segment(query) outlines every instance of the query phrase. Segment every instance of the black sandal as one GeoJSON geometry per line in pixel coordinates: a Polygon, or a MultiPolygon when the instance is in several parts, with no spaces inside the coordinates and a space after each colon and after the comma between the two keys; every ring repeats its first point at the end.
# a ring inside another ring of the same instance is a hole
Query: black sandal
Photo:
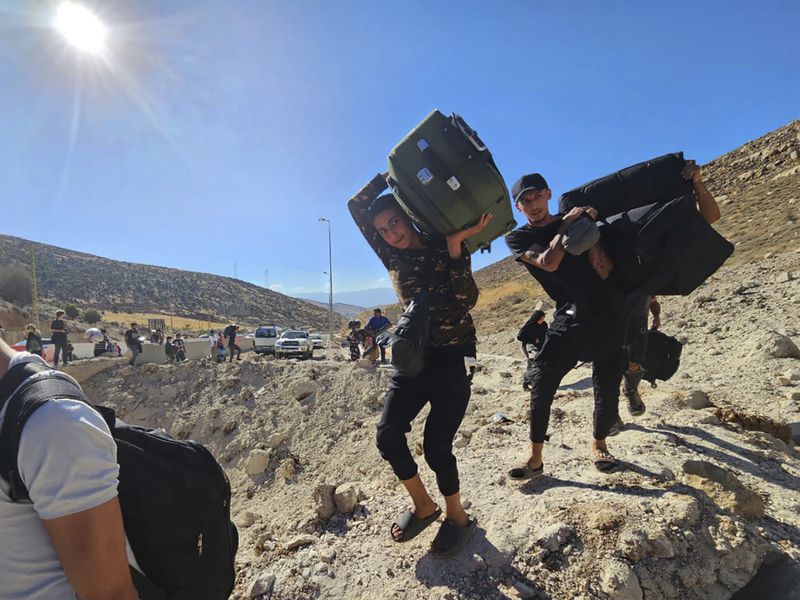
{"type": "Polygon", "coordinates": [[[431,552],[437,555],[447,557],[452,557],[459,553],[469,542],[477,527],[477,518],[470,516],[468,524],[464,526],[460,526],[451,520],[445,519],[433,541],[431,547],[431,552]]]}
{"type": "Polygon", "coordinates": [[[415,516],[413,511],[409,510],[404,513],[394,522],[390,528],[390,534],[393,540],[398,543],[406,542],[415,538],[439,517],[442,513],[441,509],[437,506],[435,511],[428,517],[421,519],[415,516]],[[399,538],[395,536],[394,527],[396,526],[399,530],[399,538]]]}
{"type": "Polygon", "coordinates": [[[515,467],[509,470],[508,475],[511,479],[520,480],[533,479],[542,475],[543,473],[544,464],[542,463],[538,468],[533,468],[527,463],[524,465],[519,467],[515,467]]]}
{"type": "Polygon", "coordinates": [[[616,471],[618,464],[615,458],[607,450],[600,450],[595,453],[594,466],[595,464],[596,469],[604,473],[610,473],[616,471]]]}

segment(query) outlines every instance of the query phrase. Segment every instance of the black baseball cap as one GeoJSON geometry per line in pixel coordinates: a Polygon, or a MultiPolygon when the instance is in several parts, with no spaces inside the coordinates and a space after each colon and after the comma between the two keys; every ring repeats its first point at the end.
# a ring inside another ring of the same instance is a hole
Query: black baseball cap
{"type": "Polygon", "coordinates": [[[537,191],[549,189],[546,181],[543,176],[538,173],[525,174],[513,184],[511,191],[514,202],[516,202],[522,194],[528,191],[537,191]]]}

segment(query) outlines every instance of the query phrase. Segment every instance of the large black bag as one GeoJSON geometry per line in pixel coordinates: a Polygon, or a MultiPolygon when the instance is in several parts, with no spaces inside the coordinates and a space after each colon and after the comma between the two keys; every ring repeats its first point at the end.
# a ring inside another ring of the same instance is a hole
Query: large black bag
{"type": "MultiPolygon", "coordinates": [[[[197,442],[172,439],[164,430],[129,425],[115,418],[113,409],[94,407],[107,422],[117,446],[117,457],[120,468],[118,493],[126,534],[137,561],[146,576],[131,568],[133,579],[142,600],[225,600],[231,595],[235,581],[234,561],[238,543],[238,534],[230,518],[230,486],[227,476],[209,451],[197,442]]],[[[8,400],[8,406],[0,434],[0,475],[9,483],[12,502],[28,501],[28,493],[17,471],[17,457],[21,434],[27,419],[49,399],[70,398],[88,403],[80,387],[70,380],[57,374],[41,375],[25,382],[33,374],[50,371],[46,367],[29,363],[13,367],[0,381],[0,409],[8,400]]]]}
{"type": "Polygon", "coordinates": [[[678,340],[659,331],[650,329],[647,334],[647,347],[642,366],[644,370],[643,379],[648,380],[655,388],[656,380],[666,381],[671,378],[679,368],[682,345],[678,340]]]}
{"type": "Polygon", "coordinates": [[[642,207],[608,218],[600,226],[602,244],[615,264],[610,281],[627,292],[638,295],[688,295],[719,269],[733,253],[735,247],[711,227],[697,211],[694,193],[668,202],[642,207]]]}
{"type": "Polygon", "coordinates": [[[682,171],[686,162],[681,151],[661,156],[626,168],[606,176],[593,180],[562,194],[559,200],[559,212],[566,212],[577,206],[592,206],[597,210],[601,219],[639,207],[660,202],[665,202],[690,193],[694,190],[692,181],[683,178],[682,171]]]}
{"type": "Polygon", "coordinates": [[[394,331],[386,331],[380,335],[377,341],[380,345],[391,348],[391,362],[399,374],[408,377],[414,377],[420,374],[424,367],[429,345],[429,330],[430,322],[428,296],[428,292],[423,289],[414,299],[398,319],[397,325],[394,331]]]}

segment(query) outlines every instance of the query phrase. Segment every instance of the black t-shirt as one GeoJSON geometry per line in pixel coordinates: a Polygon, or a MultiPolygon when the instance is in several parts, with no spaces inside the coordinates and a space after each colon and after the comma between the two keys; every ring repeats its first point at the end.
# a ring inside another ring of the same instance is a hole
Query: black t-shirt
{"type": "Polygon", "coordinates": [[[139,338],[139,334],[138,329],[133,329],[133,328],[126,331],[124,335],[125,342],[129,346],[141,345],[141,343],[138,338],[139,338]]]}
{"type": "Polygon", "coordinates": [[[66,340],[67,336],[65,330],[66,332],[65,322],[61,319],[54,319],[51,323],[51,330],[64,330],[64,332],[57,332],[53,331],[51,338],[54,342],[58,342],[66,340]]]}
{"type": "Polygon", "coordinates": [[[517,340],[526,344],[532,344],[536,349],[540,348],[544,341],[548,328],[547,323],[536,323],[532,317],[522,326],[517,335],[517,340]]]}
{"type": "Polygon", "coordinates": [[[560,320],[606,330],[618,328],[627,316],[625,295],[599,277],[592,267],[586,254],[576,256],[566,253],[557,269],[551,273],[521,260],[522,255],[534,245],[546,248],[557,233],[562,223],[562,216],[558,215],[554,222],[543,227],[535,227],[527,224],[507,234],[505,239],[509,248],[518,262],[522,262],[531,274],[542,286],[545,291],[556,303],[557,310],[554,319],[554,326],[560,326],[560,320]]]}

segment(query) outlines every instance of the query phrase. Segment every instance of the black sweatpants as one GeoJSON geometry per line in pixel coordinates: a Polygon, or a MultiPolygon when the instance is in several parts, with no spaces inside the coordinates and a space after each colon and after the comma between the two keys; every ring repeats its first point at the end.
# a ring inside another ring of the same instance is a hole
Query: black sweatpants
{"type": "Polygon", "coordinates": [[[594,394],[593,437],[598,440],[604,440],[617,417],[620,384],[623,373],[627,366],[623,342],[624,327],[617,333],[600,334],[578,324],[562,329],[550,328],[542,347],[535,357],[530,371],[531,385],[531,405],[530,438],[532,442],[543,443],[546,439],[552,401],[556,391],[564,376],[581,360],[592,360],[593,366],[592,378],[594,394]]]}
{"type": "Polygon", "coordinates": [[[626,347],[629,362],[640,364],[643,362],[646,352],[650,296],[643,296],[632,299],[631,304],[631,311],[628,320],[626,347]]]}
{"type": "Polygon", "coordinates": [[[229,345],[230,361],[231,363],[234,359],[234,353],[236,353],[236,359],[240,358],[241,353],[241,349],[238,345],[234,343],[230,343],[229,345]]]}
{"type": "Polygon", "coordinates": [[[385,398],[383,412],[377,428],[377,447],[382,457],[389,462],[396,476],[401,480],[410,479],[419,472],[407,443],[406,435],[411,429],[411,423],[428,402],[432,406],[425,423],[423,445],[425,460],[436,475],[438,488],[444,496],[451,496],[459,491],[459,480],[456,459],[452,452],[452,442],[465,414],[471,392],[470,385],[465,366],[463,349],[433,348],[421,373],[412,379],[395,373],[385,398]]]}

